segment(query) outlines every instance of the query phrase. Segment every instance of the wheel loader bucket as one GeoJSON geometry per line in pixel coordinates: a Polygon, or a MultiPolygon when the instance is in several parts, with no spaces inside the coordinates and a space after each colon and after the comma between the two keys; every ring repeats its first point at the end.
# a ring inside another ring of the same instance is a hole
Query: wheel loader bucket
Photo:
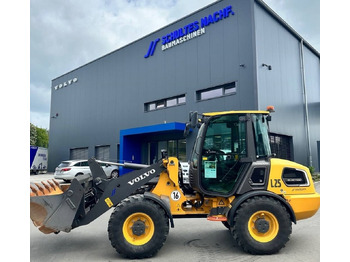
{"type": "Polygon", "coordinates": [[[73,219],[74,219],[79,209],[79,207],[84,197],[84,189],[76,179],[74,179],[68,189],[64,190],[55,180],[38,183],[30,185],[31,190],[30,195],[30,217],[36,227],[38,227],[40,231],[46,234],[62,231],[69,232],[72,228],[73,219]]]}

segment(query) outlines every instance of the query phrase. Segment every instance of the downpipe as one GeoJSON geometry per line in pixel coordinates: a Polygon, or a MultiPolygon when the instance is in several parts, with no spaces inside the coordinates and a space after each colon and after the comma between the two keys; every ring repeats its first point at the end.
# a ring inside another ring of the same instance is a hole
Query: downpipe
{"type": "Polygon", "coordinates": [[[309,167],[313,166],[312,161],[311,145],[310,138],[310,131],[309,118],[308,103],[306,87],[305,79],[305,75],[304,56],[304,52],[303,48],[304,44],[304,40],[302,39],[301,38],[300,47],[300,60],[301,68],[300,66],[301,72],[301,77],[302,87],[303,97],[304,107],[305,117],[306,133],[308,156],[308,163],[309,167]]]}

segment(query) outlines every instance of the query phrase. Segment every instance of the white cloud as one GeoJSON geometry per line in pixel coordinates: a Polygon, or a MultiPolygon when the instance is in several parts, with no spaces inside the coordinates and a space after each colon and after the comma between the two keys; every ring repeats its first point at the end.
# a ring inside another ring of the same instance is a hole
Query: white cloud
{"type": "Polygon", "coordinates": [[[50,117],[49,112],[34,112],[32,111],[30,115],[30,123],[34,124],[35,125],[40,128],[50,129],[49,128],[49,123],[50,117]]]}
{"type": "Polygon", "coordinates": [[[31,110],[30,118],[30,122],[39,127],[45,128],[49,129],[49,122],[50,100],[50,88],[34,85],[36,84],[31,84],[30,89],[30,112],[31,110]]]}

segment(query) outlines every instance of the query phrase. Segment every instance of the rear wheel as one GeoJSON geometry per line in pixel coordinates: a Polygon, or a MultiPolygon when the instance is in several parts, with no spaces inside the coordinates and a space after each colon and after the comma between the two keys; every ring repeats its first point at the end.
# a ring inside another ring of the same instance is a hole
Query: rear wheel
{"type": "Polygon", "coordinates": [[[290,217],[285,207],[278,200],[264,196],[250,198],[240,206],[234,218],[234,225],[231,229],[231,233],[238,244],[243,250],[252,254],[273,254],[279,251],[288,242],[292,229],[290,217]]]}
{"type": "Polygon", "coordinates": [[[151,257],[156,254],[163,245],[167,237],[169,230],[169,222],[165,212],[162,208],[152,201],[145,199],[143,195],[136,195],[125,199],[116,207],[110,218],[108,228],[109,238],[113,247],[115,248],[118,253],[125,257],[132,258],[146,258],[151,257]]]}

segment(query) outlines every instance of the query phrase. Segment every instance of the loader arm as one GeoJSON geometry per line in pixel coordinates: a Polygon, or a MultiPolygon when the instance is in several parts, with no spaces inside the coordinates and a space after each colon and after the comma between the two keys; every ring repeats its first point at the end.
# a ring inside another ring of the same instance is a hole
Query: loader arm
{"type": "MultiPolygon", "coordinates": [[[[96,174],[97,168],[91,168],[92,174],[94,178],[94,182],[96,180],[101,183],[93,185],[103,192],[99,199],[98,203],[86,214],[84,218],[77,220],[76,223],[77,223],[75,227],[88,224],[100,216],[112,207],[117,205],[119,203],[124,199],[129,196],[133,193],[139,188],[161,173],[165,168],[162,161],[142,169],[133,171],[117,178],[109,180],[99,180],[98,174],[96,174]]],[[[94,159],[89,159],[89,166],[97,165],[101,169],[102,173],[103,171],[94,159]]]]}
{"type": "MultiPolygon", "coordinates": [[[[31,185],[32,190],[30,200],[30,216],[35,226],[39,227],[39,230],[47,234],[49,233],[63,231],[68,232],[72,229],[80,226],[89,224],[108,210],[119,203],[166,169],[162,161],[149,166],[142,169],[133,171],[117,178],[107,179],[106,175],[95,159],[91,158],[89,162],[92,177],[87,175],[75,178],[68,189],[61,188],[56,190],[46,190],[37,183],[37,189],[31,185]],[[94,199],[94,203],[87,207],[86,204],[86,195],[93,195],[94,199]]],[[[43,181],[42,185],[47,185],[43,181]]],[[[58,184],[56,181],[56,188],[58,184]]]]}

